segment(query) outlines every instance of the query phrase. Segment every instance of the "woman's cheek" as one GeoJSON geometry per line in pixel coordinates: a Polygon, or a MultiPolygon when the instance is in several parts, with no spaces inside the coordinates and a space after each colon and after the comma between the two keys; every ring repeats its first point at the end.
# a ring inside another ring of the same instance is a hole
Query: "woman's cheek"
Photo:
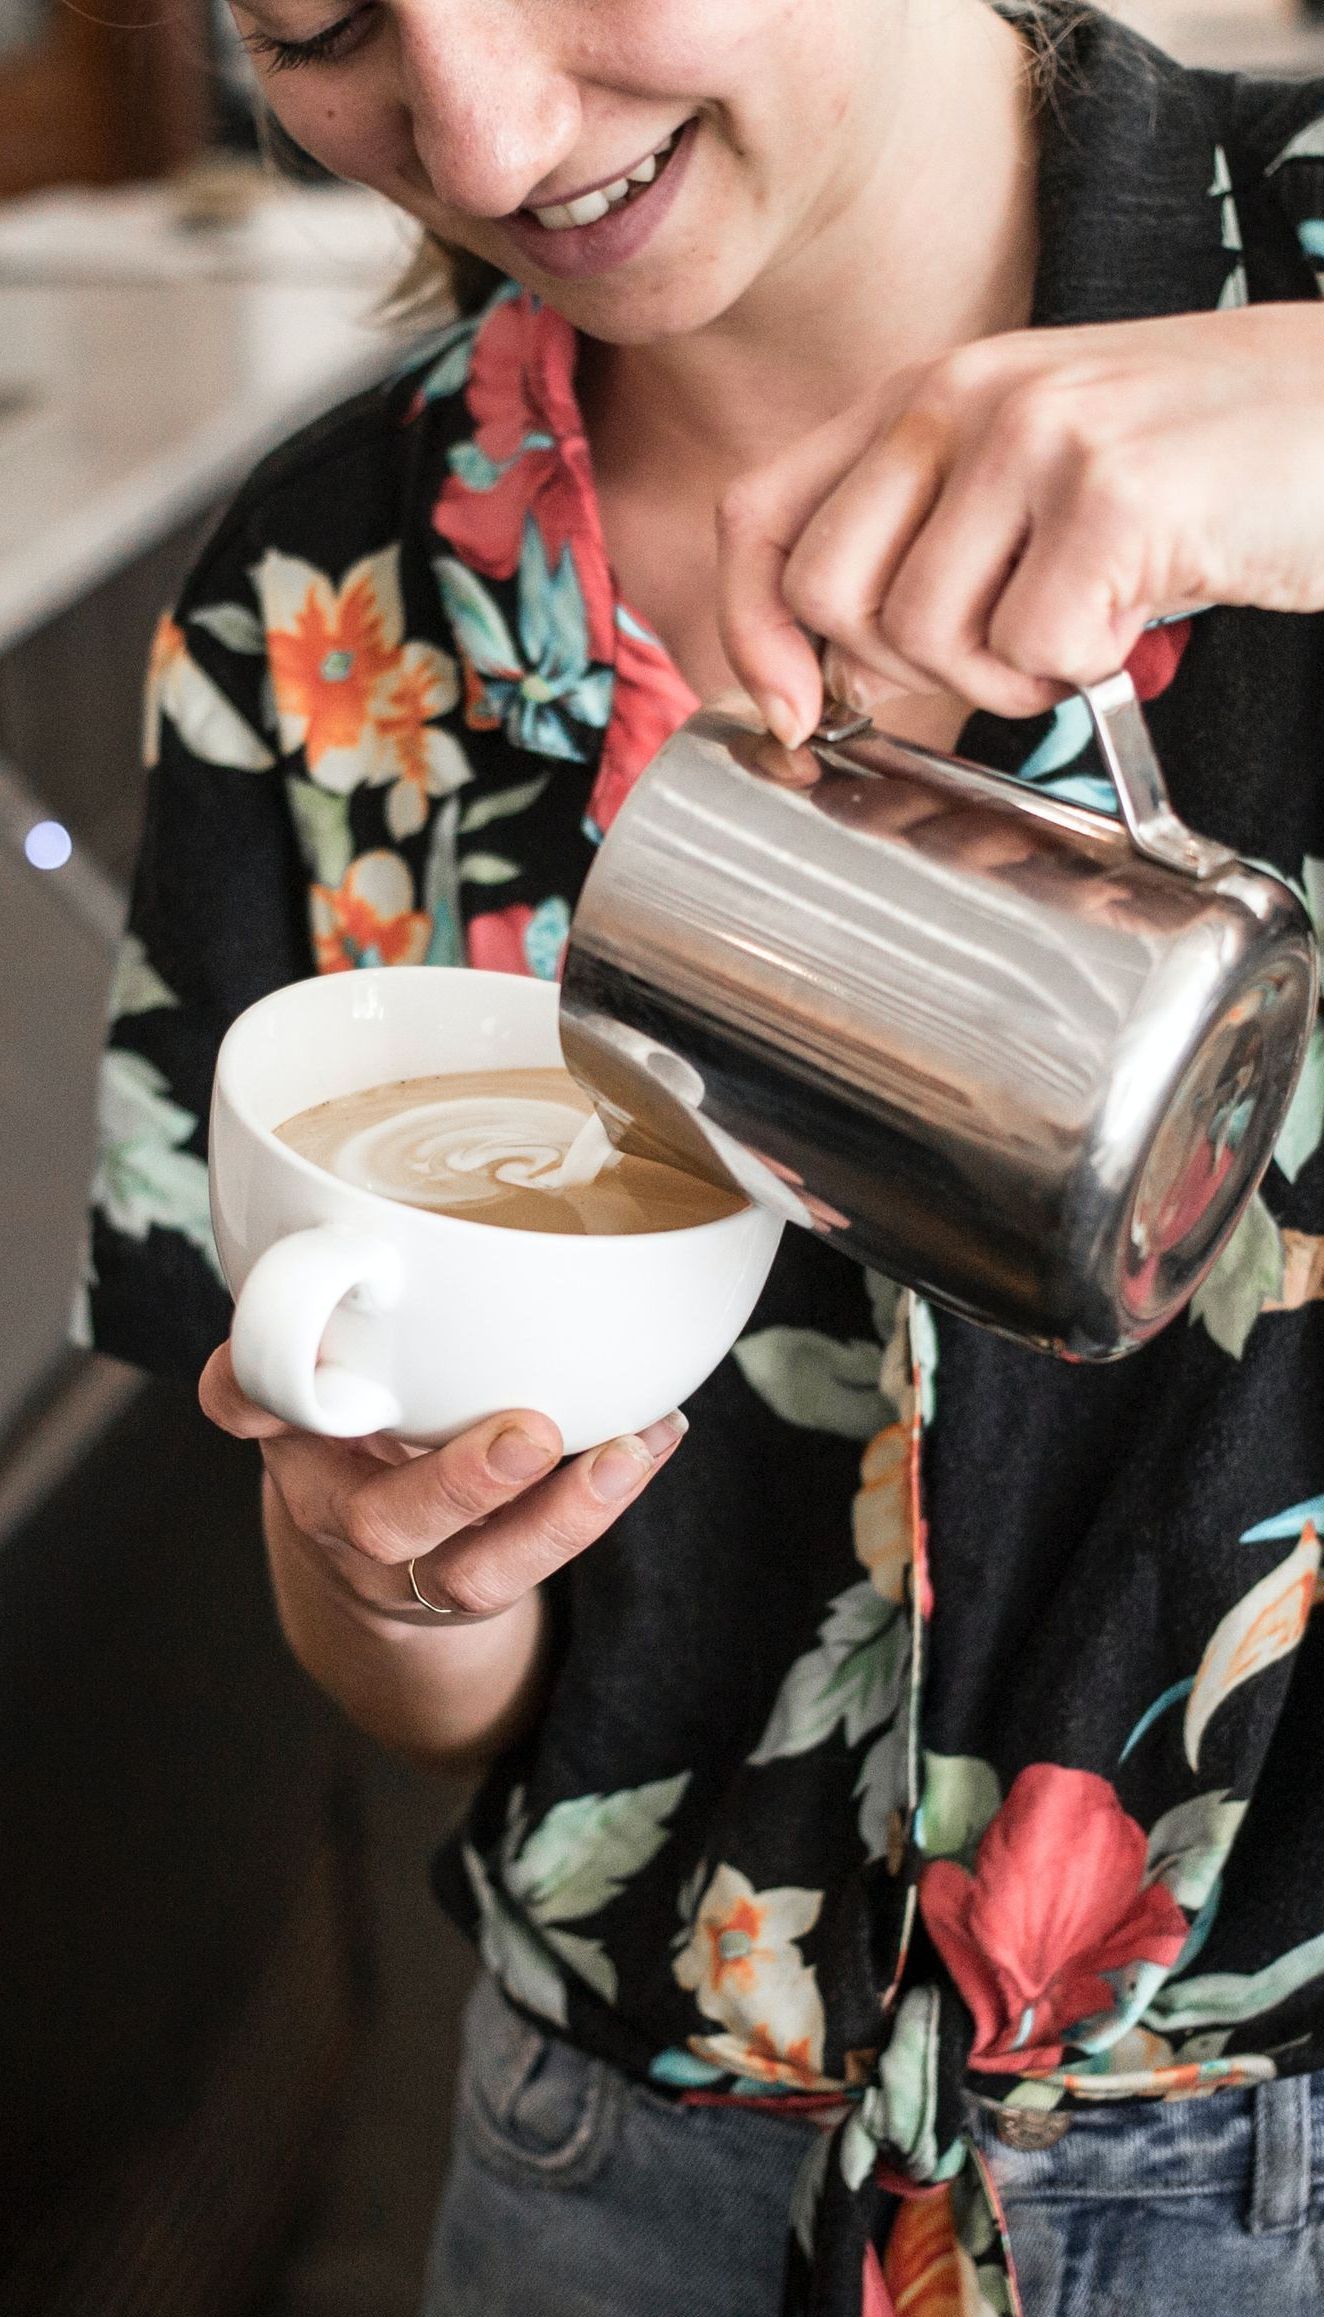
{"type": "Polygon", "coordinates": [[[283,85],[299,75],[270,75],[263,90],[266,100],[284,130],[305,151],[335,175],[365,184],[398,198],[417,168],[407,112],[397,99],[362,90],[316,86],[316,68],[307,68],[298,87],[283,85]]]}

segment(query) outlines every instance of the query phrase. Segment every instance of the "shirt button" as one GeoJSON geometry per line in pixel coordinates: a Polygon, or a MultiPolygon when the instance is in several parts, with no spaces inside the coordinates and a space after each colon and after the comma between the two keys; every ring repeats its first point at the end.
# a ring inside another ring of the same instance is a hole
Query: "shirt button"
{"type": "Polygon", "coordinates": [[[1045,2150],[1055,2146],[1069,2131],[1072,2119],[1068,2114],[1021,2109],[1001,2108],[995,2116],[994,2127],[998,2137],[1008,2147],[1019,2152],[1031,2152],[1045,2150]]]}

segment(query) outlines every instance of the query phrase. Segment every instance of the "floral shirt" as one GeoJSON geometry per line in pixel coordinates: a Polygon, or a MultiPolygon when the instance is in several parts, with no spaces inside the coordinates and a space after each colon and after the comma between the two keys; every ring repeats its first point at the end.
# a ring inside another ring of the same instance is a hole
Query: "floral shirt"
{"type": "MultiPolygon", "coordinates": [[[[679,2100],[769,2101],[822,2116],[793,2214],[788,2306],[886,2313],[924,2272],[925,2310],[1010,2308],[1015,2291],[999,2225],[964,2132],[969,2096],[1034,2118],[1109,2097],[1165,2098],[1324,2065],[1324,1782],[1317,1771],[1324,1632],[1313,1628],[1324,1504],[1324,1031],[1319,1030],[1264,1187],[1191,1309],[1132,1359],[1096,1370],[1055,1363],[935,1311],[792,1230],[744,1339],[692,1403],[686,1449],[603,1542],[554,1582],[555,1674],[542,1723],[496,1771],[435,1878],[519,2006],[679,2100]]],[[[658,641],[618,597],[602,542],[567,325],[509,284],[399,376],[323,420],[263,466],[219,528],[154,650],[146,734],[154,781],[106,1068],[87,1313],[98,1343],[151,1366],[196,1369],[228,1324],[207,1218],[203,1124],[218,1040],[248,1002],[306,972],[432,960],[555,977],[578,887],[620,798],[693,699],[658,641]]],[[[1037,324],[1096,321],[1314,295],[1324,247],[1324,87],[1255,85],[1184,72],[1100,16],[1056,24],[1057,71],[1043,114],[1037,324]]],[[[1200,828],[1273,865],[1324,915],[1324,622],[1219,609],[1145,641],[1133,664],[1179,809],[1200,828]]],[[[1111,805],[1079,702],[1027,724],[973,718],[964,752],[1076,800],[1111,805]]]]}

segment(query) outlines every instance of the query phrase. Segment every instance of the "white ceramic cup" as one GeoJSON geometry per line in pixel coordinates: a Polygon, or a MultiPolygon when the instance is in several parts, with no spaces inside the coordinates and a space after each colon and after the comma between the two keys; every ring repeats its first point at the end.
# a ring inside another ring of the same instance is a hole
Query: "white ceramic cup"
{"type": "Polygon", "coordinates": [[[336,1438],[384,1432],[434,1446],[488,1415],[519,1406],[541,1411],[559,1426],[567,1454],[644,1427],[683,1401],[720,1361],[745,1325],[773,1261],[782,1223],[756,1206],[681,1230],[588,1236],[512,1230],[412,1208],[337,1178],[281,1142],[273,1130],[307,1106],[392,1080],[442,1073],[560,1065],[556,985],[473,969],[364,968],[289,985],[258,1002],[234,1023],[220,1047],[210,1119],[212,1219],[224,1274],[237,1299],[231,1343],[237,1379],[250,1398],[297,1427],[336,1438]]]}

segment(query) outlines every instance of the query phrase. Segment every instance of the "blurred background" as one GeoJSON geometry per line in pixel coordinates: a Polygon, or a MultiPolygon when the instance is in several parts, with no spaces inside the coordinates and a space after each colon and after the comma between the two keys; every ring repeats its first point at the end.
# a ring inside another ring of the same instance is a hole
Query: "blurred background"
{"type": "MultiPolygon", "coordinates": [[[[391,367],[404,342],[379,316],[413,246],[409,227],[374,196],[264,163],[244,63],[220,0],[0,0],[0,1502],[0,2317],[412,2317],[445,2142],[458,2016],[473,1965],[427,1894],[427,1856],[465,1800],[375,1753],[317,1698],[281,1650],[262,1575],[255,1458],[204,1425],[190,1395],[69,1347],[103,1014],[142,808],[138,729],[147,640],[216,511],[258,457],[297,426],[391,367]]],[[[1324,73],[1324,19],[1293,0],[1127,0],[1116,10],[1186,61],[1254,71],[1324,73]]]]}

